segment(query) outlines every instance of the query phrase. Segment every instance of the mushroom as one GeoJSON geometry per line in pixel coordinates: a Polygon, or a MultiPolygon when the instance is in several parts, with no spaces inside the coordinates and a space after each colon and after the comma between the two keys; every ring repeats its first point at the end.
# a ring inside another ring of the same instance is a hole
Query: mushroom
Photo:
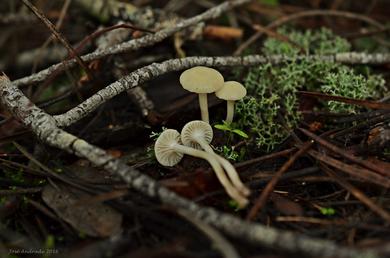
{"type": "Polygon", "coordinates": [[[244,207],[248,204],[248,200],[241,195],[231,184],[224,173],[222,168],[214,156],[208,154],[208,153],[186,146],[182,145],[180,141],[180,133],[177,131],[172,129],[168,129],[161,133],[161,134],[155,143],[154,149],[156,157],[158,161],[161,165],[168,166],[173,166],[180,162],[184,154],[196,157],[207,160],[212,167],[221,183],[230,197],[234,199],[238,203],[239,207],[244,207]]]}
{"type": "Polygon", "coordinates": [[[219,98],[227,101],[227,114],[226,119],[225,121],[230,124],[233,120],[234,112],[234,102],[241,99],[246,96],[246,90],[244,86],[240,83],[235,81],[229,81],[225,82],[222,88],[215,92],[216,96],[219,98]]]}
{"type": "Polygon", "coordinates": [[[237,172],[230,162],[215,153],[209,144],[211,143],[213,136],[213,132],[212,128],[209,124],[199,120],[188,122],[183,128],[181,134],[181,140],[184,145],[191,147],[195,149],[203,149],[209,153],[217,159],[223,167],[234,186],[245,196],[247,196],[250,194],[250,190],[243,184],[238,175],[237,172]]]}
{"type": "Polygon", "coordinates": [[[185,71],[181,74],[180,78],[180,82],[183,88],[191,92],[198,93],[199,95],[199,104],[201,112],[201,117],[203,121],[209,123],[209,118],[207,98],[207,93],[212,93],[222,88],[224,81],[223,77],[217,70],[210,68],[202,66],[196,66],[185,71]]]}

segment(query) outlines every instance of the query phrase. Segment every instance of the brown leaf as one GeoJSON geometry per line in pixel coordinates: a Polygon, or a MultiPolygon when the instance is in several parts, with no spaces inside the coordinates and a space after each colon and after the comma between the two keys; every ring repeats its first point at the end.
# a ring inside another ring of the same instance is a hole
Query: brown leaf
{"type": "Polygon", "coordinates": [[[309,130],[312,132],[316,132],[320,130],[323,126],[323,124],[321,122],[315,121],[309,124],[309,130]]]}
{"type": "Polygon", "coordinates": [[[273,193],[272,193],[270,197],[270,198],[273,202],[276,209],[282,213],[286,215],[295,216],[303,216],[304,212],[302,206],[297,203],[286,198],[279,194],[273,193]]]}
{"type": "Polygon", "coordinates": [[[42,197],[46,204],[54,210],[58,216],[70,224],[73,228],[90,236],[97,237],[108,237],[119,232],[121,230],[122,216],[121,214],[107,205],[100,203],[84,203],[84,205],[79,205],[79,201],[88,197],[88,195],[80,191],[73,189],[66,189],[61,187],[57,189],[47,184],[42,193],[42,197]]]}

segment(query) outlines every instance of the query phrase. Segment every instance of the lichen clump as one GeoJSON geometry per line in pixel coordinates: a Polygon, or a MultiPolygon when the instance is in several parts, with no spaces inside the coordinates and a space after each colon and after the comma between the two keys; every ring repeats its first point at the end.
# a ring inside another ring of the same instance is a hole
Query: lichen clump
{"type": "MultiPolygon", "coordinates": [[[[278,66],[266,64],[255,67],[249,69],[245,77],[245,85],[249,95],[238,103],[236,110],[239,118],[237,122],[239,127],[249,129],[252,133],[258,146],[265,151],[269,152],[286,138],[289,130],[297,126],[300,120],[300,115],[298,108],[297,90],[318,91],[329,94],[359,99],[376,98],[385,90],[383,77],[376,75],[372,75],[367,67],[352,68],[341,64],[317,61],[302,61],[296,62],[286,62],[278,66]]],[[[303,54],[327,55],[350,51],[351,47],[348,41],[333,34],[330,30],[323,28],[316,31],[309,30],[302,32],[281,28],[277,32],[286,36],[300,47],[294,46],[287,42],[283,42],[272,38],[265,41],[262,51],[266,55],[283,54],[292,57],[303,54]]],[[[356,113],[359,107],[338,102],[328,101],[323,103],[323,108],[333,112],[356,113]]]]}

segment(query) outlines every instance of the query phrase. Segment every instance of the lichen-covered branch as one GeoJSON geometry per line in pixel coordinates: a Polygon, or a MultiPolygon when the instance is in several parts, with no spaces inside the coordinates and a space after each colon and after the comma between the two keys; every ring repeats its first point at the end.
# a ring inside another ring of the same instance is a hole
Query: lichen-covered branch
{"type": "Polygon", "coordinates": [[[229,235],[264,247],[272,248],[295,253],[297,252],[316,257],[374,258],[379,257],[374,252],[366,250],[361,251],[345,247],[341,247],[329,241],[316,239],[286,231],[282,231],[274,228],[255,223],[250,223],[228,214],[220,212],[212,208],[202,207],[193,202],[179,196],[175,193],[163,187],[151,178],[138,172],[121,161],[111,156],[101,149],[92,145],[85,141],[57,127],[54,118],[46,113],[35,105],[5,76],[0,76],[0,99],[5,108],[10,112],[26,126],[32,129],[32,130],[39,139],[48,144],[87,159],[96,166],[101,166],[108,171],[119,176],[131,187],[145,195],[157,199],[166,205],[170,205],[188,211],[196,218],[215,227],[229,235]]]}
{"type": "MultiPolygon", "coordinates": [[[[128,91],[129,98],[132,100],[141,112],[142,115],[146,117],[150,111],[154,109],[154,103],[148,97],[146,92],[143,88],[139,87],[134,87],[128,91]]],[[[130,35],[131,31],[127,29],[117,29],[106,33],[101,36],[96,40],[98,49],[105,49],[113,45],[118,44],[122,42],[130,35]]],[[[128,72],[126,62],[122,57],[118,56],[113,63],[112,73],[114,74],[115,78],[119,79],[123,77],[128,72]]]]}
{"type": "MultiPolygon", "coordinates": [[[[89,54],[82,56],[81,59],[86,62],[101,58],[110,55],[138,49],[148,46],[154,45],[156,43],[161,41],[177,32],[203,21],[217,17],[228,10],[240,5],[250,2],[250,0],[230,0],[222,3],[206,11],[201,14],[188,19],[186,19],[178,23],[174,26],[159,31],[154,34],[131,40],[111,47],[106,49],[99,49],[89,54]]],[[[19,79],[13,83],[17,86],[28,85],[28,84],[40,82],[44,80],[55,71],[60,70],[64,70],[75,65],[76,63],[75,58],[68,61],[50,66],[50,67],[32,75],[19,79]]]]}
{"type": "Polygon", "coordinates": [[[379,64],[390,63],[390,54],[376,54],[352,53],[342,53],[334,55],[324,56],[299,56],[295,58],[287,57],[279,55],[271,56],[251,55],[243,57],[192,57],[168,60],[160,63],[154,63],[136,70],[128,75],[102,89],[74,108],[61,115],[54,116],[58,126],[63,127],[71,125],[89,114],[106,101],[126,90],[128,90],[156,77],[169,72],[187,69],[194,66],[201,65],[213,67],[230,66],[250,66],[265,63],[269,63],[276,64],[294,59],[295,61],[304,59],[315,60],[320,60],[326,62],[339,62],[349,64],[379,64]]]}

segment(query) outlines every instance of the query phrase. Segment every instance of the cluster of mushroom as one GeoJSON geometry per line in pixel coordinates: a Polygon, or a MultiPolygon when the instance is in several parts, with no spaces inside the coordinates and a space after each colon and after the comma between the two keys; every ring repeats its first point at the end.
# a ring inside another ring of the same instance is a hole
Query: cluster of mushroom
{"type": "Polygon", "coordinates": [[[246,95],[246,90],[240,83],[232,81],[225,82],[221,74],[217,71],[211,68],[199,66],[186,70],[180,77],[180,81],[183,87],[188,90],[199,94],[199,102],[201,111],[202,121],[198,120],[187,123],[183,128],[181,132],[171,129],[167,129],[160,135],[155,144],[155,154],[159,163],[165,166],[173,166],[180,162],[185,154],[204,159],[209,162],[215,172],[218,179],[230,197],[235,200],[240,208],[245,207],[248,203],[248,198],[250,191],[241,181],[235,169],[230,162],[215,153],[209,144],[210,144],[213,138],[213,130],[209,123],[207,99],[207,93],[215,92],[218,97],[227,100],[227,112],[226,123],[232,123],[234,112],[234,101],[240,99],[246,95]]]}
{"type": "Polygon", "coordinates": [[[234,111],[234,102],[243,98],[246,94],[246,89],[241,83],[234,81],[228,81],[224,82],[224,78],[217,70],[207,67],[201,66],[197,66],[183,72],[180,77],[180,82],[183,88],[191,92],[199,94],[199,104],[201,112],[201,117],[203,121],[209,123],[208,103],[207,98],[207,94],[215,92],[215,95],[220,99],[227,101],[227,113],[225,122],[230,123],[233,121],[234,111]]]}

